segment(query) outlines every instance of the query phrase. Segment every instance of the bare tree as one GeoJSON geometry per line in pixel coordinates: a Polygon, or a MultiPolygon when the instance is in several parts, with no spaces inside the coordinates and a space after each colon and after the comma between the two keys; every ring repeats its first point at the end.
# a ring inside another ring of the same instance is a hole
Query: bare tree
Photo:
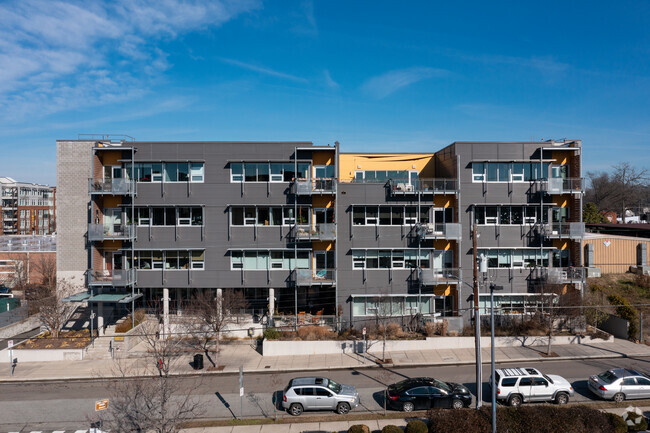
{"type": "Polygon", "coordinates": [[[373,300],[375,307],[375,312],[374,316],[378,334],[382,343],[382,362],[386,360],[385,351],[386,353],[386,343],[389,331],[389,325],[393,318],[391,308],[391,298],[384,294],[374,297],[373,300]]]}
{"type": "Polygon", "coordinates": [[[625,162],[614,165],[611,173],[603,172],[588,172],[587,175],[590,185],[586,192],[585,201],[595,203],[600,210],[606,210],[619,212],[624,223],[624,220],[626,211],[632,208],[635,204],[644,203],[650,200],[649,188],[648,187],[650,178],[647,168],[639,169],[634,167],[629,163],[625,162]]]}
{"type": "Polygon", "coordinates": [[[6,281],[11,283],[13,289],[16,290],[22,291],[26,289],[29,283],[28,276],[28,262],[26,254],[13,254],[9,257],[13,264],[13,270],[11,278],[6,281]]]}
{"type": "Polygon", "coordinates": [[[58,338],[62,329],[71,318],[77,306],[73,303],[64,302],[63,299],[75,293],[83,291],[83,287],[75,284],[68,280],[62,279],[57,282],[56,288],[50,297],[39,300],[39,317],[42,324],[50,333],[54,338],[58,338]]]}
{"type": "Polygon", "coordinates": [[[242,291],[224,290],[222,296],[217,296],[211,291],[199,291],[191,302],[187,310],[188,314],[185,320],[185,327],[189,338],[185,341],[193,347],[203,351],[213,367],[217,367],[218,356],[222,334],[228,325],[236,322],[240,309],[248,307],[242,291]],[[210,356],[210,352],[214,352],[214,359],[210,356]]]}
{"type": "Polygon", "coordinates": [[[162,339],[157,338],[158,324],[153,321],[143,323],[141,334],[146,344],[148,355],[141,359],[145,363],[138,363],[128,359],[117,359],[111,374],[114,379],[109,382],[109,409],[99,417],[103,429],[119,432],[141,432],[174,433],[180,430],[182,423],[200,416],[204,413],[204,407],[194,393],[200,384],[200,379],[182,379],[170,377],[170,369],[182,351],[180,340],[168,338],[162,339]]]}
{"type": "Polygon", "coordinates": [[[542,286],[542,301],[546,306],[544,312],[544,316],[547,322],[547,333],[548,337],[547,348],[547,356],[551,356],[552,352],[552,342],[556,329],[565,327],[562,322],[568,322],[577,317],[582,316],[582,303],[580,294],[577,290],[570,288],[565,289],[565,286],[560,284],[547,283],[542,286]]]}
{"type": "Polygon", "coordinates": [[[56,260],[54,255],[50,254],[39,254],[30,264],[33,269],[40,277],[40,284],[45,287],[51,290],[56,287],[56,260]]]}

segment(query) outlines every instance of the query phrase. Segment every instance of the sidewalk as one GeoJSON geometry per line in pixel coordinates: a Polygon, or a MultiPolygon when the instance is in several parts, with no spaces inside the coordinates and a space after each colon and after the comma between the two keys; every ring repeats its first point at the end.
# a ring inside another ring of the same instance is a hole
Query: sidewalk
{"type": "MultiPolygon", "coordinates": [[[[190,363],[193,353],[189,353],[176,359],[171,368],[172,374],[179,375],[202,374],[238,374],[240,365],[245,372],[283,372],[377,367],[376,357],[371,354],[366,358],[357,354],[315,355],[292,355],[269,357],[261,356],[251,345],[239,344],[223,344],[219,357],[219,364],[224,367],[221,371],[193,370],[190,363]]],[[[533,362],[576,359],[617,358],[650,356],[650,346],[638,345],[625,340],[616,340],[612,343],[576,345],[554,345],[552,349],[559,357],[544,358],[545,347],[522,347],[496,348],[495,353],[497,362],[533,362]]],[[[113,360],[94,360],[21,363],[19,358],[13,377],[7,362],[6,368],[0,368],[0,382],[9,382],[88,379],[108,376],[114,364],[113,360]]],[[[445,349],[443,350],[411,351],[394,351],[386,353],[386,357],[392,359],[391,367],[402,367],[466,365],[475,363],[474,349],[445,349]]],[[[124,358],[125,365],[140,365],[144,360],[137,358],[124,358]]],[[[490,363],[490,349],[485,347],[482,351],[482,363],[490,363]]]]}

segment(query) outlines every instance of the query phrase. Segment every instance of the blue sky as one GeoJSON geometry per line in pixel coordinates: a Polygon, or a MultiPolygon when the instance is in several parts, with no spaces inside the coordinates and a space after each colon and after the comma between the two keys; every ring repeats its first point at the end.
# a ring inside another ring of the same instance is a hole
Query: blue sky
{"type": "Polygon", "coordinates": [[[0,174],[24,181],[56,184],[55,140],[75,138],[82,133],[128,134],[139,140],[307,140],[322,145],[339,141],[343,151],[434,151],[454,141],[582,138],[584,148],[584,170],[602,170],[624,160],[642,168],[650,165],[650,3],[646,1],[440,2],[234,0],[230,1],[160,0],[151,3],[139,0],[92,1],[19,0],[0,2],[0,174]]]}

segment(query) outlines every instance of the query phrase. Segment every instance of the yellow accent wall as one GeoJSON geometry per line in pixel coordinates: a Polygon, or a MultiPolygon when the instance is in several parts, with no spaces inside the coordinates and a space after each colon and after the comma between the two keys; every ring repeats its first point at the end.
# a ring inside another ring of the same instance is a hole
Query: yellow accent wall
{"type": "Polygon", "coordinates": [[[117,251],[121,249],[122,247],[122,241],[114,240],[110,240],[108,241],[104,241],[101,248],[106,251],[117,251]]]}
{"type": "Polygon", "coordinates": [[[401,154],[397,153],[393,154],[347,153],[339,155],[339,179],[343,182],[349,182],[354,179],[354,172],[360,170],[415,170],[419,172],[421,178],[431,178],[435,177],[433,167],[433,153],[413,154],[401,154]]]}
{"type": "Polygon", "coordinates": [[[313,165],[331,165],[335,164],[335,150],[334,148],[331,150],[321,150],[312,152],[312,159],[313,165]]]}
{"type": "Polygon", "coordinates": [[[451,295],[452,291],[452,289],[450,285],[445,285],[447,286],[442,285],[439,285],[434,287],[434,294],[438,296],[447,296],[451,295]]]}
{"type": "Polygon", "coordinates": [[[334,244],[333,242],[325,241],[315,241],[313,242],[312,243],[312,249],[315,251],[327,251],[334,250],[334,244]]]}
{"type": "Polygon", "coordinates": [[[120,159],[122,159],[122,150],[108,151],[104,151],[103,149],[100,153],[103,165],[121,165],[120,159]]]}
{"type": "Polygon", "coordinates": [[[313,195],[312,198],[312,208],[329,208],[334,206],[334,203],[333,196],[329,196],[323,195],[324,196],[313,195]]]}

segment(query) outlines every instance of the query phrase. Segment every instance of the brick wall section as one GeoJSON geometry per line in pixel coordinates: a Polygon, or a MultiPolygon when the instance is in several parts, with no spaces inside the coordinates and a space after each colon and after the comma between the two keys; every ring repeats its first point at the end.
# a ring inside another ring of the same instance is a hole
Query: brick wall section
{"type": "Polygon", "coordinates": [[[81,281],[88,266],[88,254],[86,248],[86,236],[89,219],[88,205],[90,201],[88,190],[88,179],[92,176],[91,165],[92,147],[95,143],[91,141],[63,141],[57,141],[57,192],[56,196],[57,218],[57,278],[63,278],[78,277],[81,281]]]}
{"type": "MultiPolygon", "coordinates": [[[[39,261],[42,257],[47,256],[49,261],[56,258],[56,252],[4,252],[4,251],[0,253],[0,262],[8,261],[13,262],[17,261],[22,262],[28,271],[28,279],[27,283],[31,285],[41,284],[42,276],[34,263],[39,261]]],[[[12,281],[14,277],[13,271],[16,269],[12,266],[0,266],[0,282],[5,281],[12,281]]]]}

